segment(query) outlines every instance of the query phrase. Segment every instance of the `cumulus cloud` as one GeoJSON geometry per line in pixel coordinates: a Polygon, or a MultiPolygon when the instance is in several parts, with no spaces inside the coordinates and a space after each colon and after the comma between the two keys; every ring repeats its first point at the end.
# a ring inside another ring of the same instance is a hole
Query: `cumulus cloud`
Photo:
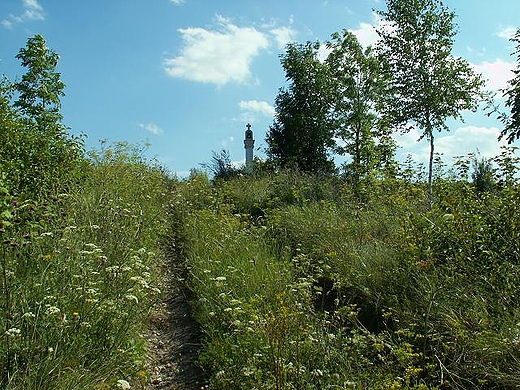
{"type": "Polygon", "coordinates": [[[250,100],[248,101],[240,101],[239,104],[240,109],[247,111],[255,112],[268,117],[274,116],[275,112],[275,108],[265,101],[250,100]]]}
{"type": "Polygon", "coordinates": [[[512,79],[514,75],[513,70],[516,65],[512,62],[507,62],[497,58],[494,62],[490,62],[486,61],[480,64],[471,64],[477,73],[480,73],[486,81],[486,87],[491,90],[498,91],[507,87],[507,81],[512,79]]]}
{"type": "Polygon", "coordinates": [[[275,108],[265,101],[250,100],[248,101],[239,101],[238,105],[242,112],[238,120],[242,122],[248,122],[253,123],[257,121],[258,117],[268,117],[272,118],[275,114],[275,108]]]}
{"type": "Polygon", "coordinates": [[[142,123],[138,123],[138,127],[147,131],[154,135],[159,135],[163,133],[163,131],[157,124],[153,123],[145,123],[147,124],[142,123]]]}
{"type": "Polygon", "coordinates": [[[225,148],[229,147],[229,145],[233,143],[235,139],[234,136],[228,136],[228,137],[222,140],[221,141],[220,143],[223,148],[225,148]]]}
{"type": "MultiPolygon", "coordinates": [[[[482,157],[487,158],[494,157],[500,153],[500,147],[506,144],[506,141],[498,142],[497,140],[500,133],[499,129],[495,127],[463,126],[451,132],[436,133],[435,142],[435,152],[441,154],[443,160],[447,163],[453,162],[453,158],[457,156],[464,156],[470,153],[474,153],[478,151],[482,157]]],[[[416,162],[427,164],[429,156],[429,143],[424,139],[418,142],[421,133],[414,128],[408,133],[394,137],[400,147],[398,154],[403,161],[406,155],[411,154],[416,162]]]]}
{"type": "Polygon", "coordinates": [[[194,27],[179,29],[183,42],[183,46],[178,57],[164,59],[164,70],[170,76],[205,83],[210,83],[222,86],[230,82],[245,84],[251,80],[251,62],[263,50],[268,48],[269,40],[265,34],[251,27],[240,27],[233,24],[230,20],[217,15],[218,27],[213,29],[194,27]]]}
{"type": "Polygon", "coordinates": [[[503,28],[496,33],[497,36],[501,38],[508,39],[508,40],[512,38],[515,34],[517,30],[517,28],[512,26],[508,26],[504,28],[503,28]]]}
{"type": "Polygon", "coordinates": [[[41,21],[45,20],[43,7],[35,0],[23,0],[23,5],[24,11],[21,15],[16,15],[10,14],[8,18],[1,21],[0,23],[6,28],[11,29],[17,24],[18,24],[30,21],[41,21]]]}
{"type": "Polygon", "coordinates": [[[378,41],[379,37],[377,30],[382,28],[385,22],[381,19],[377,13],[373,12],[372,15],[372,19],[373,19],[371,23],[364,22],[360,22],[357,28],[348,30],[356,36],[358,40],[362,45],[364,47],[372,46],[378,41]]]}
{"type": "Polygon", "coordinates": [[[282,49],[283,48],[290,42],[294,42],[297,32],[296,30],[289,26],[285,26],[276,28],[270,30],[271,34],[273,34],[275,38],[278,48],[282,49]]]}
{"type": "Polygon", "coordinates": [[[443,153],[447,157],[452,158],[456,156],[463,155],[478,151],[482,157],[492,157],[500,154],[500,147],[506,143],[497,141],[500,131],[497,127],[464,126],[457,129],[453,132],[438,138],[437,143],[437,147],[438,151],[443,153]]]}
{"type": "Polygon", "coordinates": [[[185,3],[185,0],[170,0],[170,1],[172,4],[179,5],[185,3]]]}

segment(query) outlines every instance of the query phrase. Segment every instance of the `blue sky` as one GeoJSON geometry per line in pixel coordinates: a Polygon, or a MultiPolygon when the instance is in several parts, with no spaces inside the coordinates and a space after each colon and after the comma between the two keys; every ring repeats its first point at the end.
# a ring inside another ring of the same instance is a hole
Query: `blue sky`
{"type": "MultiPolygon", "coordinates": [[[[167,168],[181,177],[211,159],[212,151],[228,149],[234,161],[242,162],[244,158],[243,138],[246,124],[250,122],[256,138],[257,155],[263,156],[266,132],[273,121],[275,97],[285,82],[279,59],[287,42],[326,41],[333,32],[348,29],[354,32],[364,45],[372,44],[377,37],[373,28],[380,23],[374,11],[385,7],[384,0],[101,0],[81,1],[59,0],[0,0],[0,73],[14,81],[24,73],[15,57],[28,38],[42,33],[50,47],[60,55],[59,69],[67,86],[62,103],[64,122],[74,134],[86,133],[88,148],[96,148],[102,138],[110,141],[149,142],[148,156],[155,157],[167,168]]],[[[511,54],[515,47],[507,40],[519,25],[520,0],[447,0],[443,3],[456,13],[459,29],[453,53],[468,60],[488,81],[488,89],[502,89],[516,64],[511,54]]],[[[500,145],[497,141],[500,123],[480,112],[467,114],[465,123],[449,121],[450,131],[437,136],[436,148],[448,163],[453,156],[479,151],[484,158],[498,154],[500,145]]],[[[400,158],[411,152],[418,161],[427,161],[428,147],[426,141],[416,142],[420,133],[413,132],[398,138],[400,158]]]]}

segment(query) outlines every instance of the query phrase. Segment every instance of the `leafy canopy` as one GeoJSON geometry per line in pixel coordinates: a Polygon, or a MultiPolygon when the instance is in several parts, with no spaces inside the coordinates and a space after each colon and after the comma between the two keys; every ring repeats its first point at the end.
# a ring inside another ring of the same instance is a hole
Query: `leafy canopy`
{"type": "Polygon", "coordinates": [[[297,168],[305,172],[330,173],[334,171],[334,164],[329,154],[334,144],[334,134],[330,118],[331,95],[330,80],[326,71],[326,67],[318,58],[319,43],[308,42],[304,44],[291,43],[287,46],[286,53],[281,56],[281,62],[286,74],[289,84],[288,88],[281,88],[275,102],[276,110],[276,116],[274,124],[270,128],[266,139],[268,146],[267,152],[269,159],[282,168],[286,167],[297,168]]]}
{"type": "Polygon", "coordinates": [[[352,157],[352,162],[346,165],[347,174],[352,175],[357,179],[367,174],[376,168],[380,168],[389,163],[393,156],[394,144],[391,140],[389,129],[381,113],[381,97],[386,93],[387,79],[382,71],[380,61],[370,46],[364,50],[355,35],[347,30],[340,33],[334,33],[330,42],[326,46],[331,50],[326,61],[332,84],[332,112],[336,137],[342,142],[336,148],[339,153],[352,157]]]}
{"type": "Polygon", "coordinates": [[[515,51],[517,59],[517,66],[515,70],[513,70],[514,76],[508,83],[508,88],[503,91],[507,99],[505,105],[509,108],[511,113],[509,116],[504,114],[499,117],[505,126],[499,138],[500,139],[506,137],[508,144],[510,144],[520,137],[520,27],[510,41],[516,42],[516,47],[515,51]]]}
{"type": "Polygon", "coordinates": [[[23,67],[27,68],[27,72],[22,77],[20,82],[15,83],[15,87],[19,94],[18,98],[14,104],[28,119],[36,124],[38,129],[42,132],[56,130],[56,125],[60,123],[62,119],[60,112],[61,104],[60,99],[64,94],[65,85],[61,79],[61,75],[56,70],[58,63],[59,55],[47,47],[45,39],[42,35],[36,35],[28,39],[26,47],[20,49],[19,54],[15,57],[20,60],[23,67]]]}
{"type": "Polygon", "coordinates": [[[381,38],[379,49],[380,57],[386,61],[386,69],[391,80],[386,106],[394,123],[407,132],[413,124],[423,131],[421,139],[425,137],[430,141],[430,151],[428,177],[428,197],[430,208],[432,201],[432,174],[434,150],[434,131],[448,130],[446,123],[447,118],[462,118],[462,111],[476,108],[483,84],[482,78],[476,74],[466,60],[452,55],[456,26],[454,22],[455,15],[438,0],[387,0],[387,11],[378,11],[386,23],[378,32],[381,38]]]}

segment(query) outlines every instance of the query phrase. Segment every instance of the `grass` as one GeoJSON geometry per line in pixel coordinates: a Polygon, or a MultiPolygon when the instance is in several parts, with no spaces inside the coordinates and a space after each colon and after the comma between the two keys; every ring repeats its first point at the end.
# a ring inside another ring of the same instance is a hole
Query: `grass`
{"type": "Polygon", "coordinates": [[[359,202],[347,183],[333,182],[292,172],[283,172],[276,176],[242,177],[212,184],[203,176],[195,177],[179,186],[175,204],[181,209],[186,261],[189,271],[188,283],[194,293],[193,309],[205,336],[201,361],[209,374],[211,389],[313,389],[317,388],[372,389],[508,389],[520,385],[520,370],[518,349],[519,315],[517,298],[519,255],[517,248],[518,189],[516,184],[485,194],[475,194],[473,186],[450,179],[437,183],[437,205],[429,211],[419,199],[425,199],[423,185],[392,179],[373,182],[364,199],[359,202]]]}
{"type": "Polygon", "coordinates": [[[1,387],[7,389],[105,389],[125,387],[128,382],[135,388],[145,384],[147,375],[143,363],[144,354],[142,333],[146,319],[159,293],[156,268],[161,261],[162,252],[161,241],[165,232],[168,186],[165,176],[158,170],[144,164],[125,162],[122,158],[118,161],[106,159],[93,163],[81,187],[44,202],[16,201],[4,190],[1,263],[2,273],[2,304],[0,308],[0,326],[2,330],[0,349],[1,387]]]}
{"type": "MultiPolygon", "coordinates": [[[[192,291],[191,310],[203,333],[199,362],[209,379],[209,389],[512,389],[520,386],[519,245],[520,193],[508,159],[507,180],[485,192],[477,192],[471,184],[458,179],[439,177],[435,186],[437,203],[431,211],[425,207],[424,185],[404,178],[378,179],[365,184],[363,196],[340,178],[322,178],[294,172],[236,177],[212,183],[205,174],[195,173],[185,181],[170,180],[161,170],[139,158],[139,152],[119,144],[93,155],[81,183],[64,193],[37,200],[14,198],[3,179],[0,186],[1,252],[0,356],[1,388],[11,389],[145,389],[148,381],[143,332],[156,300],[164,293],[160,291],[165,241],[182,262],[179,276],[192,291]]],[[[496,180],[503,176],[497,169],[496,180]]]]}

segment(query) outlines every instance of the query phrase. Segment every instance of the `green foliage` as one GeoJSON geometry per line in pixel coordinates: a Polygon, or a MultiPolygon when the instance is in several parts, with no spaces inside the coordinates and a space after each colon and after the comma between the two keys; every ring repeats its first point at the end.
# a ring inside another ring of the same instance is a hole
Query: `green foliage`
{"type": "Polygon", "coordinates": [[[228,150],[223,149],[219,153],[213,152],[212,158],[210,162],[202,165],[206,168],[212,173],[215,180],[226,180],[231,178],[239,174],[240,170],[234,166],[232,161],[228,150]]]}
{"type": "Polygon", "coordinates": [[[503,114],[499,116],[505,126],[500,135],[499,139],[506,137],[508,144],[510,144],[520,137],[520,30],[519,28],[511,39],[511,41],[516,43],[516,47],[515,52],[516,56],[517,66],[515,70],[513,70],[514,76],[508,83],[508,88],[503,91],[507,99],[505,104],[510,110],[510,115],[503,114]]]}
{"type": "Polygon", "coordinates": [[[27,68],[27,72],[22,77],[20,82],[15,83],[15,88],[19,95],[18,99],[15,101],[14,106],[20,108],[21,113],[31,122],[35,124],[39,132],[50,132],[55,134],[61,132],[60,125],[62,117],[59,111],[61,106],[60,99],[64,94],[65,85],[61,80],[60,74],[55,70],[58,64],[59,55],[47,47],[45,39],[42,35],[36,35],[28,39],[26,47],[21,49],[16,58],[20,60],[23,67],[27,68]]]}
{"type": "Polygon", "coordinates": [[[292,168],[301,170],[305,172],[324,173],[330,173],[334,171],[334,164],[330,157],[330,151],[334,144],[333,138],[334,134],[329,115],[331,103],[331,94],[330,81],[324,65],[318,59],[318,43],[314,44],[308,42],[304,44],[288,44],[285,55],[280,58],[290,86],[286,89],[281,88],[276,100],[276,118],[274,124],[270,128],[266,139],[268,146],[267,153],[270,159],[283,168],[292,168]]]}
{"type": "MultiPolygon", "coordinates": [[[[166,231],[168,179],[156,168],[122,159],[122,152],[117,160],[101,159],[92,166],[81,186],[54,199],[18,201],[12,197],[4,179],[0,183],[1,246],[0,255],[2,273],[0,315],[0,387],[7,389],[62,389],[113,388],[118,380],[130,378],[136,387],[146,379],[143,364],[144,349],[142,337],[143,325],[159,292],[158,266],[162,257],[161,240],[166,231]]],[[[115,155],[108,148],[104,155],[115,155]]]]}
{"type": "Polygon", "coordinates": [[[0,147],[0,170],[6,173],[12,193],[25,198],[44,198],[51,193],[55,195],[66,190],[80,180],[83,163],[83,139],[76,137],[70,137],[61,123],[60,98],[63,94],[64,85],[55,69],[59,55],[47,48],[44,37],[38,35],[28,40],[27,47],[21,49],[17,57],[27,69],[20,82],[12,84],[5,78],[0,84],[0,123],[2,135],[2,143],[0,147]],[[13,105],[12,100],[15,93],[19,95],[13,105]]]}
{"type": "Polygon", "coordinates": [[[474,186],[477,193],[482,193],[491,191],[495,187],[495,182],[493,176],[493,172],[494,172],[491,159],[480,158],[480,159],[475,157],[473,161],[473,171],[471,175],[472,181],[474,186]]]}
{"type": "Polygon", "coordinates": [[[432,189],[435,131],[447,130],[446,118],[461,118],[462,110],[475,109],[483,83],[482,78],[475,74],[468,62],[461,58],[453,56],[451,52],[453,47],[456,32],[454,22],[455,15],[444,6],[440,0],[387,0],[387,11],[378,12],[391,28],[384,28],[378,31],[382,39],[379,45],[380,58],[384,61],[391,83],[390,92],[383,97],[387,100],[386,106],[394,123],[408,131],[411,122],[423,131],[422,138],[426,138],[430,144],[430,154],[428,175],[429,197],[429,204],[432,205],[432,189]]]}
{"type": "Polygon", "coordinates": [[[349,155],[353,161],[346,166],[346,173],[357,183],[361,178],[365,178],[376,169],[391,165],[395,146],[390,137],[390,130],[380,112],[381,97],[386,93],[387,83],[381,68],[380,62],[371,48],[363,49],[354,34],[344,29],[343,34],[333,33],[331,42],[327,43],[327,47],[331,50],[326,60],[332,83],[333,99],[331,105],[336,131],[336,136],[342,141],[342,145],[337,147],[340,154],[349,155]]]}
{"type": "MultiPolygon", "coordinates": [[[[518,342],[520,315],[517,288],[520,282],[518,235],[520,215],[517,176],[519,165],[510,149],[493,159],[495,179],[500,185],[478,195],[471,184],[454,175],[437,174],[436,201],[430,211],[423,203],[426,187],[413,179],[419,174],[410,166],[410,178],[375,179],[367,190],[370,195],[361,203],[350,183],[290,171],[255,177],[239,177],[211,185],[207,178],[196,176],[178,186],[174,203],[179,216],[189,284],[194,293],[193,309],[206,337],[200,359],[210,378],[209,389],[303,389],[326,388],[412,389],[511,388],[520,385],[518,342]]],[[[468,175],[470,157],[459,161],[460,177],[468,175]]]]}

